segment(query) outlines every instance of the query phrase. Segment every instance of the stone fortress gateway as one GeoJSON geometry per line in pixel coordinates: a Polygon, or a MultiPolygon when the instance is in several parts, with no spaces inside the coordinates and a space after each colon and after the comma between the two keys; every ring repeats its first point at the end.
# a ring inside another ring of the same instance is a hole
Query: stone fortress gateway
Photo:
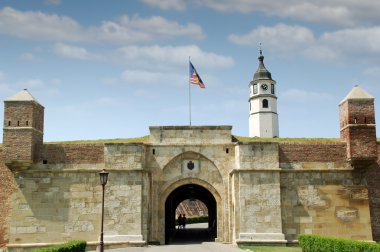
{"type": "MultiPolygon", "coordinates": [[[[76,239],[83,239],[91,243],[97,243],[100,231],[101,195],[98,172],[104,168],[110,173],[106,191],[104,238],[106,244],[145,244],[149,242],[167,243],[173,233],[176,206],[185,199],[196,198],[205,203],[209,213],[209,231],[216,241],[231,243],[272,243],[283,244],[296,240],[298,234],[304,233],[343,237],[361,240],[380,240],[379,147],[376,136],[374,105],[374,98],[357,86],[339,103],[341,140],[313,140],[285,141],[280,139],[240,138],[231,135],[232,126],[168,126],[150,127],[150,136],[133,142],[61,143],[43,143],[44,108],[26,89],[4,101],[4,131],[0,170],[3,181],[0,185],[0,245],[7,245],[9,250],[76,239]]],[[[278,137],[278,124],[276,106],[275,83],[263,63],[263,57],[260,51],[258,69],[250,86],[250,135],[278,137]]]]}

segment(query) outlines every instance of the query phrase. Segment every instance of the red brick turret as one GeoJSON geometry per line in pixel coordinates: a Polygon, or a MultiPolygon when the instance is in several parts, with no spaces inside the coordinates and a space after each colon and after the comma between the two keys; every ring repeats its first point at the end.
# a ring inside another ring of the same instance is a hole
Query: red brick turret
{"type": "Polygon", "coordinates": [[[4,118],[3,141],[3,156],[5,164],[12,169],[26,169],[34,162],[38,161],[43,142],[44,107],[40,105],[36,99],[25,89],[17,94],[9,98],[4,101],[4,118]]]}
{"type": "Polygon", "coordinates": [[[369,94],[358,86],[355,86],[339,105],[340,111],[340,130],[341,138],[345,140],[347,144],[347,158],[356,166],[363,164],[368,164],[377,160],[377,146],[376,131],[374,105],[374,97],[369,94]]]}

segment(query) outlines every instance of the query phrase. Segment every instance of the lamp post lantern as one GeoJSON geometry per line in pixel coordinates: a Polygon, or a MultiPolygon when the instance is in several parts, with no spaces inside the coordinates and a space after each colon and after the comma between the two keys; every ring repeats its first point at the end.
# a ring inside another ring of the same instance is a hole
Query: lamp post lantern
{"type": "Polygon", "coordinates": [[[101,219],[101,226],[100,243],[100,252],[104,252],[104,248],[103,233],[104,212],[104,203],[105,187],[106,183],[107,185],[108,175],[109,174],[104,168],[99,174],[100,178],[100,182],[102,186],[102,202],[101,219]]]}

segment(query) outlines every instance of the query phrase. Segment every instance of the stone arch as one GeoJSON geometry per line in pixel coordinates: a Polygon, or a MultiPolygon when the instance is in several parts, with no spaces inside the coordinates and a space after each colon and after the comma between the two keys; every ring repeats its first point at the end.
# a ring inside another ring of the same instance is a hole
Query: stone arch
{"type": "Polygon", "coordinates": [[[160,230],[165,230],[165,232],[161,232],[159,239],[161,244],[165,243],[165,239],[167,230],[165,225],[168,224],[165,222],[166,208],[165,210],[167,200],[170,195],[179,188],[188,185],[198,185],[206,190],[212,195],[215,200],[216,206],[216,219],[218,220],[216,223],[216,228],[217,232],[215,236],[219,240],[223,240],[224,220],[224,213],[223,200],[219,191],[212,185],[206,181],[196,178],[185,178],[174,182],[163,189],[160,195],[159,200],[159,211],[160,221],[159,225],[161,226],[160,230]]]}
{"type": "Polygon", "coordinates": [[[220,191],[224,184],[223,177],[220,171],[213,160],[211,160],[204,155],[198,152],[192,151],[187,151],[173,157],[162,169],[161,180],[163,183],[161,188],[165,188],[172,184],[185,178],[196,178],[205,181],[212,181],[212,184],[220,191]],[[183,165],[186,160],[193,160],[194,162],[198,162],[199,170],[195,170],[191,171],[184,169],[183,165]]]}
{"type": "Polygon", "coordinates": [[[200,158],[207,160],[211,163],[216,167],[217,167],[214,161],[209,158],[203,154],[199,152],[189,150],[191,151],[185,151],[181,153],[180,153],[173,157],[164,165],[163,170],[164,170],[171,165],[170,164],[179,158],[187,158],[202,159],[200,158]]]}

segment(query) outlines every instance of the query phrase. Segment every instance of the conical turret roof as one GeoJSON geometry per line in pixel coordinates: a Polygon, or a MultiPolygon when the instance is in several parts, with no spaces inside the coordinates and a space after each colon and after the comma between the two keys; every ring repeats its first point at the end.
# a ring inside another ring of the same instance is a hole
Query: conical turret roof
{"type": "Polygon", "coordinates": [[[259,59],[259,64],[258,68],[255,73],[253,79],[254,80],[264,79],[268,80],[272,80],[271,74],[266,68],[263,61],[264,61],[264,56],[262,55],[262,51],[260,48],[259,54],[258,61],[259,59]]]}
{"type": "Polygon", "coordinates": [[[347,100],[357,100],[370,99],[374,99],[374,96],[371,95],[359,86],[360,85],[355,85],[351,91],[348,94],[341,102],[342,103],[347,100]]]}
{"type": "Polygon", "coordinates": [[[4,100],[5,102],[8,101],[33,101],[39,104],[40,104],[30,93],[27,89],[24,89],[16,94],[4,100]]]}

